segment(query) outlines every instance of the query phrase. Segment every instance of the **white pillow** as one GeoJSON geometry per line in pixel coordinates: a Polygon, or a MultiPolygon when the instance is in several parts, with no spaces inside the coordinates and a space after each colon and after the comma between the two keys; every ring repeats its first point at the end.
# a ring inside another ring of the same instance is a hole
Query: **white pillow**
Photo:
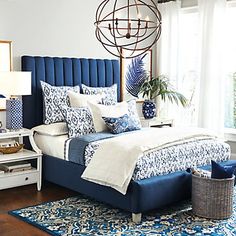
{"type": "Polygon", "coordinates": [[[117,102],[117,84],[113,84],[112,86],[108,87],[89,87],[83,84],[81,86],[84,94],[92,95],[97,94],[103,95],[102,102],[102,104],[107,105],[115,105],[117,102]]]}
{"type": "Polygon", "coordinates": [[[104,120],[103,121],[102,117],[112,117],[117,118],[122,116],[128,113],[128,106],[127,102],[124,102],[118,103],[115,105],[111,105],[109,106],[100,104],[96,104],[89,102],[88,103],[90,108],[92,112],[94,125],[95,127],[96,132],[100,132],[108,130],[104,120]]]}
{"type": "Polygon", "coordinates": [[[40,134],[51,136],[58,136],[68,134],[68,130],[67,125],[65,122],[57,122],[59,123],[54,123],[47,125],[40,125],[33,128],[31,129],[34,131],[40,134]]]}
{"type": "Polygon", "coordinates": [[[101,103],[102,101],[102,95],[89,95],[76,93],[72,91],[68,91],[67,93],[69,97],[70,101],[70,106],[73,107],[87,107],[89,101],[95,103],[101,103]]]}

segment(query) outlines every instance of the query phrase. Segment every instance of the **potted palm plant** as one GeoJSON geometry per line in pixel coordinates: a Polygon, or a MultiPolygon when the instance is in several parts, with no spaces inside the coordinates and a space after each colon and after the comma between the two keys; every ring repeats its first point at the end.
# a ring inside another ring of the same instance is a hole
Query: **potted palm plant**
{"type": "Polygon", "coordinates": [[[126,79],[126,91],[134,97],[139,98],[140,93],[145,99],[143,106],[143,114],[146,119],[153,118],[156,114],[156,106],[153,100],[158,97],[162,100],[166,101],[167,100],[178,105],[180,104],[184,107],[188,105],[187,99],[180,93],[175,90],[167,77],[162,75],[155,78],[150,79],[147,72],[144,67],[144,58],[148,55],[146,54],[133,58],[131,62],[128,67],[128,70],[125,77],[126,79]]]}
{"type": "Polygon", "coordinates": [[[139,92],[145,99],[145,100],[142,107],[142,111],[145,119],[150,119],[156,116],[156,106],[153,100],[159,96],[161,100],[165,101],[168,100],[173,103],[180,104],[184,107],[188,104],[187,100],[184,95],[183,95],[175,90],[166,76],[158,76],[157,78],[153,78],[150,80],[146,79],[141,86],[139,92]]]}

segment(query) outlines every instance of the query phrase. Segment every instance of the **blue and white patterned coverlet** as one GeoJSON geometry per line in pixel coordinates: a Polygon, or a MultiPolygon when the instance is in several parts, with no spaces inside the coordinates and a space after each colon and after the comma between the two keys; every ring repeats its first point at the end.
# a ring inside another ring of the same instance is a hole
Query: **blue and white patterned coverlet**
{"type": "MultiPolygon", "coordinates": [[[[200,140],[198,141],[194,141],[183,144],[173,146],[154,151],[153,150],[146,153],[138,159],[132,178],[134,180],[139,180],[165,174],[186,170],[187,168],[199,166],[210,165],[212,159],[219,162],[225,161],[230,159],[230,146],[222,141],[214,140],[200,140]]],[[[96,150],[99,146],[99,142],[95,142],[88,145],[85,150],[85,165],[87,166],[92,158],[96,150]]]]}
{"type": "MultiPolygon", "coordinates": [[[[226,161],[230,159],[230,146],[222,141],[220,140],[204,139],[206,140],[201,140],[188,142],[181,144],[172,146],[158,150],[153,150],[145,152],[143,156],[139,157],[132,178],[134,180],[139,180],[155,176],[162,175],[185,170],[188,168],[199,166],[210,165],[212,159],[218,162],[226,161]]],[[[99,146],[99,141],[89,142],[85,147],[84,152],[84,165],[88,167],[88,165],[99,146]]],[[[67,155],[64,159],[69,160],[67,155]]],[[[140,131],[132,131],[135,132],[142,132],[140,131]]]]}

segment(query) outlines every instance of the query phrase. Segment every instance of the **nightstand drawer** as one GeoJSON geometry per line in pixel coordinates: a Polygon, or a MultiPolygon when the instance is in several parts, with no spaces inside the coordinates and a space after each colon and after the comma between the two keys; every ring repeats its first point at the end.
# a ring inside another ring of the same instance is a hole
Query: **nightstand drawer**
{"type": "Polygon", "coordinates": [[[163,119],[159,118],[147,119],[142,118],[140,120],[143,128],[144,127],[155,127],[159,128],[166,127],[173,127],[173,119],[163,119]]]}
{"type": "Polygon", "coordinates": [[[39,173],[37,170],[33,170],[31,171],[26,171],[26,173],[21,172],[23,173],[17,172],[19,173],[14,173],[6,174],[2,176],[0,176],[0,190],[3,189],[20,186],[30,184],[36,183],[38,181],[39,177],[39,173]]]}

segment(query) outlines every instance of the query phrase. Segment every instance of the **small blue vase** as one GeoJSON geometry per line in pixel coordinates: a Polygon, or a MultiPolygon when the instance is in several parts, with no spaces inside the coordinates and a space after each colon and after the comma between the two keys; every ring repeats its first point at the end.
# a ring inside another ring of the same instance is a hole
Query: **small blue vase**
{"type": "Polygon", "coordinates": [[[143,103],[142,108],[143,115],[145,119],[151,119],[155,117],[156,115],[156,107],[155,103],[149,100],[145,100],[143,103]]]}

